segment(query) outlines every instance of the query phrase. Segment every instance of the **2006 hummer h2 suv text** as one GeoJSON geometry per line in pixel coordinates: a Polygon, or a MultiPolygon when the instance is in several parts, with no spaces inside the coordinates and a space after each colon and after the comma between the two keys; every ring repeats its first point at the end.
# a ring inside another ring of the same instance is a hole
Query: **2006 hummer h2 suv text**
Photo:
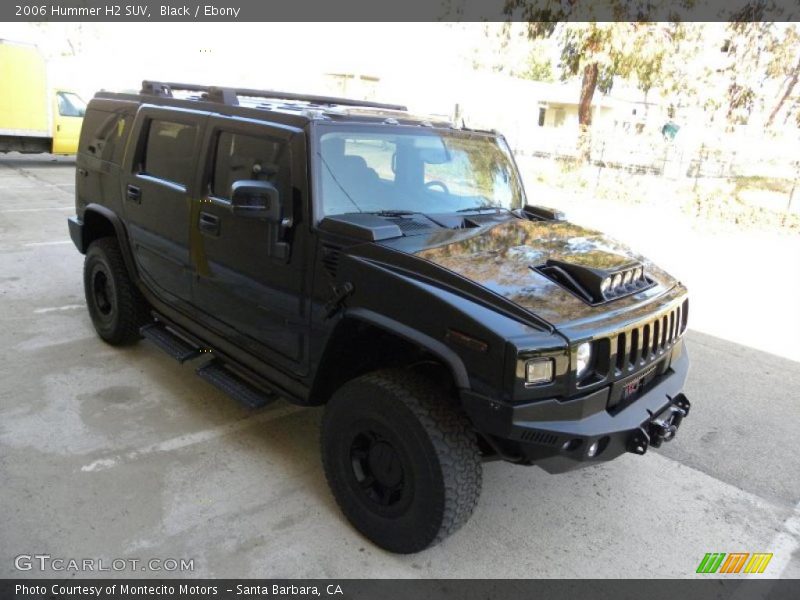
{"type": "Polygon", "coordinates": [[[405,553],[420,551],[458,529],[472,514],[481,488],[481,461],[499,459],[558,472],[648,450],[672,438],[690,406],[682,391],[689,363],[682,341],[688,318],[687,289],[665,272],[611,240],[563,220],[561,213],[528,203],[511,153],[502,135],[414,117],[402,106],[266,91],[145,82],[139,94],[98,93],[88,106],[77,156],[76,215],[68,219],[72,240],[85,257],[84,278],[87,305],[98,335],[110,344],[128,344],[144,336],[182,362],[200,357],[197,373],[243,403],[257,408],[280,396],[300,405],[325,405],[320,442],[325,474],[341,510],[359,531],[384,549],[405,553]]]}

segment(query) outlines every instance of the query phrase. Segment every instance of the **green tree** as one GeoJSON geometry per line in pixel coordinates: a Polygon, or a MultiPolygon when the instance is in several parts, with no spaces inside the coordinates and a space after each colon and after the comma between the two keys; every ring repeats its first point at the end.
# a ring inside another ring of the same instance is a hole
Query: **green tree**
{"type": "Polygon", "coordinates": [[[729,79],[727,87],[727,105],[726,116],[729,126],[740,124],[747,124],[754,109],[759,108],[763,100],[762,89],[767,78],[766,67],[768,48],[774,44],[774,23],[770,22],[749,23],[745,22],[733,22],[728,24],[729,37],[724,48],[729,57],[728,64],[724,71],[729,79]]]}
{"type": "Polygon", "coordinates": [[[546,52],[546,47],[532,48],[527,63],[524,68],[513,73],[517,77],[534,81],[538,81],[551,82],[555,80],[555,75],[552,62],[546,52]]]}
{"type": "MultiPolygon", "coordinates": [[[[596,90],[609,93],[616,77],[634,77],[645,94],[658,83],[664,58],[680,31],[678,23],[658,23],[646,22],[646,15],[639,13],[641,21],[612,23],[594,21],[569,23],[559,22],[571,17],[574,3],[564,3],[559,0],[506,0],[505,9],[508,16],[522,16],[527,22],[529,39],[533,40],[555,36],[561,46],[560,75],[562,79],[581,76],[581,85],[578,106],[579,156],[582,163],[590,160],[591,146],[592,103],[596,90]]],[[[623,0],[605,0],[594,4],[598,14],[626,14],[630,6],[623,0]]]]}
{"type": "MultiPolygon", "coordinates": [[[[773,124],[776,117],[792,97],[800,78],[800,36],[795,25],[791,25],[785,29],[780,37],[775,39],[769,50],[771,54],[767,67],[767,75],[772,78],[782,80],[778,99],[771,111],[765,125],[769,129],[773,124]]],[[[784,124],[788,120],[791,114],[797,107],[798,100],[796,98],[785,114],[784,124]]]]}

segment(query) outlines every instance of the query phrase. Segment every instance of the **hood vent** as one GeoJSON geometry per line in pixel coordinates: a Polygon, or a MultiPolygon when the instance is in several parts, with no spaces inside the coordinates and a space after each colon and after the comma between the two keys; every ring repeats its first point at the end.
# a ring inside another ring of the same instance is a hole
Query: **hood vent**
{"type": "Polygon", "coordinates": [[[321,263],[326,272],[334,278],[336,277],[342,248],[336,245],[327,243],[322,243],[322,254],[321,263]]]}
{"type": "Polygon", "coordinates": [[[417,235],[429,232],[435,228],[428,223],[408,218],[398,217],[400,218],[394,218],[388,219],[397,225],[403,233],[405,235],[417,235]]]}
{"type": "Polygon", "coordinates": [[[591,305],[596,305],[626,296],[652,287],[656,283],[647,277],[641,264],[637,263],[630,263],[620,268],[602,269],[551,259],[543,265],[531,268],[558,284],[591,305]]]}

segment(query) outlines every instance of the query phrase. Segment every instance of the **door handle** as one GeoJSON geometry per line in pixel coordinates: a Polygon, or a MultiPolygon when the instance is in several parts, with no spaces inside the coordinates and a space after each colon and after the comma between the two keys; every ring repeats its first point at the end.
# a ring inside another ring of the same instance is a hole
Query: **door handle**
{"type": "Polygon", "coordinates": [[[141,190],[139,187],[128,184],[126,190],[126,196],[128,200],[138,204],[142,203],[141,202],[141,190]]]}
{"type": "Polygon", "coordinates": [[[217,236],[220,232],[220,219],[215,215],[204,212],[200,212],[198,226],[202,232],[217,236]]]}

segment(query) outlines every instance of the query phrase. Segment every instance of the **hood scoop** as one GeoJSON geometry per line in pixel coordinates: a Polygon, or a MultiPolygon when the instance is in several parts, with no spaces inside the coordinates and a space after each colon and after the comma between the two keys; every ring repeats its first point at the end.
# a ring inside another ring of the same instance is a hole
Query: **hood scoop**
{"type": "Polygon", "coordinates": [[[577,262],[549,259],[542,265],[530,267],[535,271],[554,282],[589,304],[594,306],[644,290],[654,285],[654,281],[648,278],[641,263],[635,261],[617,265],[623,257],[605,252],[595,252],[583,256],[582,262],[577,262]],[[597,266],[585,263],[597,262],[597,266]]]}
{"type": "Polygon", "coordinates": [[[350,213],[346,214],[327,216],[320,221],[319,230],[332,234],[369,242],[375,242],[399,237],[403,235],[397,224],[379,216],[367,213],[350,213]]]}

